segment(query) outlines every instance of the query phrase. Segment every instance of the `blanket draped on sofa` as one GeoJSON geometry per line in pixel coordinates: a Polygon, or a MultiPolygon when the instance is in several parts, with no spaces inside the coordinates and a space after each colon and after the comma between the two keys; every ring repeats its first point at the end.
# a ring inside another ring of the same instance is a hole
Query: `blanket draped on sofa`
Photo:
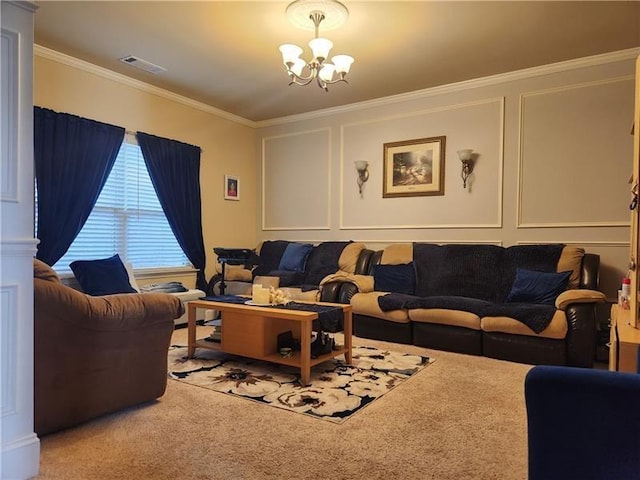
{"type": "Polygon", "coordinates": [[[416,274],[416,285],[415,296],[393,293],[379,297],[378,304],[383,311],[421,308],[458,310],[473,313],[481,317],[493,317],[504,316],[520,321],[537,333],[542,332],[549,324],[556,310],[553,305],[514,303],[504,303],[512,287],[518,268],[546,272],[555,272],[564,246],[560,244],[540,245],[518,245],[507,248],[491,245],[441,245],[417,242],[413,244],[413,262],[416,274]]]}
{"type": "Polygon", "coordinates": [[[399,309],[438,309],[455,310],[469,312],[481,317],[509,317],[524,323],[536,333],[542,332],[549,324],[556,310],[554,306],[547,305],[514,303],[504,304],[496,304],[483,300],[465,297],[449,296],[418,297],[411,295],[391,293],[378,297],[378,303],[382,311],[389,311],[399,309]]]}

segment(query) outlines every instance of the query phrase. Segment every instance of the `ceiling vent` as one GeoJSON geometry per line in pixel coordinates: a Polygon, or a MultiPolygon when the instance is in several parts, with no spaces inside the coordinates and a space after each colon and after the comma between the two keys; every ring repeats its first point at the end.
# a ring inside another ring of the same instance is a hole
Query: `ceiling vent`
{"type": "Polygon", "coordinates": [[[140,69],[153,74],[157,74],[162,72],[167,71],[167,69],[140,58],[132,55],[127,56],[119,59],[120,61],[124,63],[140,69]]]}

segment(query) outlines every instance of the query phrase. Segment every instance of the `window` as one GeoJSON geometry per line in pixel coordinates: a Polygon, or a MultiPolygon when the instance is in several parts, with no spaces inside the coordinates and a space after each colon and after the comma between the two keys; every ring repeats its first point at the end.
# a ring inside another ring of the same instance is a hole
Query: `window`
{"type": "Polygon", "coordinates": [[[151,181],[139,146],[127,139],[122,145],[113,168],[93,210],[83,228],[65,255],[53,266],[58,272],[70,271],[69,264],[78,259],[91,259],[106,258],[118,252],[122,258],[131,262],[134,268],[179,267],[191,265],[177,242],[161,207],[151,181]]]}

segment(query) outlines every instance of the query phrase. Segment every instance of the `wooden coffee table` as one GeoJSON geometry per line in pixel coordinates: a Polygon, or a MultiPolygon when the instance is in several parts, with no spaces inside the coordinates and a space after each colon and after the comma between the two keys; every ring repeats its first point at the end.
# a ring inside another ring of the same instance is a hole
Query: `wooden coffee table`
{"type": "Polygon", "coordinates": [[[312,330],[312,322],[319,317],[317,312],[229,303],[209,300],[195,300],[187,303],[188,319],[188,356],[193,358],[196,348],[203,348],[300,368],[301,376],[300,383],[305,386],[309,384],[311,367],[343,354],[348,365],[352,360],[352,310],[350,305],[329,303],[316,303],[320,305],[340,307],[343,311],[343,320],[344,344],[328,353],[312,359],[310,349],[312,330]],[[196,339],[196,312],[197,308],[217,310],[221,312],[221,342],[215,342],[203,339],[196,339]],[[277,347],[277,335],[287,331],[292,331],[293,337],[300,340],[301,351],[293,351],[292,357],[284,357],[279,354],[277,347]]]}

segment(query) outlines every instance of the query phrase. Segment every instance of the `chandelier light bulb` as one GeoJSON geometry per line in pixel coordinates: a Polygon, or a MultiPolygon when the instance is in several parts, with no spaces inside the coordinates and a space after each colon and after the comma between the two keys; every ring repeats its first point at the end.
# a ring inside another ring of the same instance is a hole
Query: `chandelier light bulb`
{"type": "Polygon", "coordinates": [[[329,63],[324,63],[319,73],[319,77],[324,81],[326,82],[330,82],[333,78],[334,73],[336,69],[334,65],[329,63]]]}
{"type": "Polygon", "coordinates": [[[290,64],[295,64],[296,60],[298,60],[303,51],[299,46],[292,44],[282,44],[279,48],[283,58],[283,63],[286,65],[290,64]]]}
{"type": "Polygon", "coordinates": [[[325,38],[314,38],[309,42],[309,46],[312,50],[313,56],[315,60],[316,58],[320,64],[329,56],[330,51],[334,44],[329,40],[325,38]]]}
{"type": "Polygon", "coordinates": [[[302,72],[302,71],[306,65],[306,62],[300,58],[299,58],[295,60],[293,64],[290,68],[291,72],[298,76],[301,76],[302,72]]]}
{"type": "Polygon", "coordinates": [[[336,73],[342,73],[346,74],[349,72],[351,65],[354,61],[354,58],[348,55],[336,55],[332,57],[332,61],[335,66],[336,73]]]}

